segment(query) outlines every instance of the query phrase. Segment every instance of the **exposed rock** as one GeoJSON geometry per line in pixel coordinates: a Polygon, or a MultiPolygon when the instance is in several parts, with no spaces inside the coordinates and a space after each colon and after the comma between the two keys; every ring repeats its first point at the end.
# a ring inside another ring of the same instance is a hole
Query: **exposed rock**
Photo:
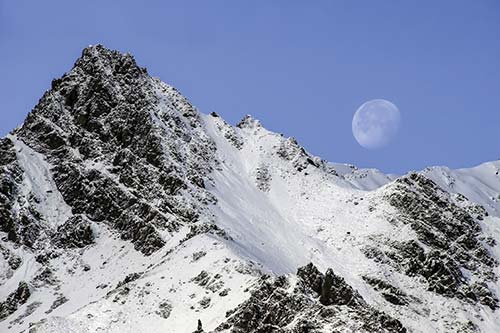
{"type": "Polygon", "coordinates": [[[57,296],[57,297],[52,304],[49,309],[50,310],[45,311],[46,314],[49,314],[54,310],[62,305],[68,301],[68,299],[63,295],[61,294],[57,296]]]}
{"type": "Polygon", "coordinates": [[[320,273],[314,265],[308,264],[307,266],[300,268],[297,273],[299,280],[294,288],[286,277],[272,278],[268,276],[263,276],[247,301],[228,313],[228,319],[215,330],[218,331],[230,330],[232,332],[314,332],[332,331],[336,332],[345,331],[370,332],[407,332],[399,321],[370,307],[356,291],[330,269],[324,274],[320,273]],[[349,318],[349,322],[344,321],[343,318],[349,318]]]}
{"type": "Polygon", "coordinates": [[[12,324],[18,324],[22,323],[23,320],[35,312],[42,304],[42,302],[36,301],[27,305],[25,311],[21,314],[15,319],[10,322],[12,324]]]}
{"type": "Polygon", "coordinates": [[[262,126],[258,120],[254,118],[250,115],[245,115],[235,126],[241,129],[257,129],[262,127],[262,126]]]}
{"type": "Polygon", "coordinates": [[[17,255],[16,254],[0,244],[0,253],[7,262],[8,266],[14,271],[18,269],[22,264],[22,258],[17,255]]]}
{"type": "Polygon", "coordinates": [[[199,302],[200,307],[204,309],[209,307],[211,303],[211,298],[206,296],[202,298],[199,302]]]}
{"type": "Polygon", "coordinates": [[[202,333],[204,332],[201,320],[199,318],[198,320],[197,325],[197,329],[192,333],[202,333]]]}
{"type": "Polygon", "coordinates": [[[117,289],[125,285],[138,279],[142,276],[142,273],[131,273],[126,276],[124,280],[120,281],[117,285],[117,289]]]}
{"type": "Polygon", "coordinates": [[[323,284],[324,276],[317,268],[314,264],[310,263],[305,266],[298,268],[297,272],[297,276],[299,277],[301,282],[303,283],[312,290],[318,294],[321,294],[323,284]]]}
{"type": "Polygon", "coordinates": [[[31,282],[36,287],[52,286],[57,284],[58,280],[53,271],[50,267],[46,266],[40,269],[31,282]]]}
{"type": "Polygon", "coordinates": [[[228,295],[230,290],[229,288],[226,288],[222,290],[219,294],[219,296],[224,297],[228,295]]]}
{"type": "Polygon", "coordinates": [[[172,309],[172,305],[167,301],[164,301],[159,304],[159,308],[156,312],[159,316],[165,319],[168,319],[171,313],[172,309]]]}
{"type": "Polygon", "coordinates": [[[197,284],[214,293],[218,291],[223,288],[224,284],[224,282],[220,279],[221,275],[218,274],[212,275],[203,270],[197,276],[190,280],[193,282],[197,284]]]}
{"type": "Polygon", "coordinates": [[[22,262],[22,258],[16,255],[11,255],[8,259],[8,263],[10,267],[14,270],[18,269],[21,266],[22,262]]]}
{"type": "Polygon", "coordinates": [[[206,255],[206,252],[204,251],[200,251],[193,253],[192,257],[193,262],[197,261],[206,255]]]}
{"type": "Polygon", "coordinates": [[[282,141],[280,146],[277,151],[278,156],[293,163],[296,170],[300,172],[307,168],[310,163],[309,160],[312,161],[309,157],[307,153],[304,148],[299,145],[295,138],[289,138],[282,141]]]}
{"type": "Polygon", "coordinates": [[[76,215],[67,220],[65,223],[61,225],[57,228],[57,232],[54,236],[54,241],[57,246],[67,248],[82,248],[93,243],[94,241],[94,236],[90,222],[84,217],[80,215],[76,215]]]}
{"type": "Polygon", "coordinates": [[[385,281],[374,277],[363,276],[363,280],[365,281],[377,291],[379,291],[384,299],[391,303],[395,305],[408,305],[410,300],[415,300],[410,298],[407,294],[385,281]]]}
{"type": "Polygon", "coordinates": [[[205,286],[209,282],[210,278],[209,274],[205,271],[203,269],[197,276],[192,279],[192,281],[201,286],[205,286]]]}
{"type": "Polygon", "coordinates": [[[222,119],[216,113],[212,112],[211,115],[212,117],[217,118],[216,122],[217,126],[217,128],[230,143],[236,148],[240,150],[242,149],[244,142],[240,135],[236,132],[235,128],[231,126],[222,119]]]}
{"type": "Polygon", "coordinates": [[[0,321],[4,320],[7,317],[16,311],[18,307],[26,303],[29,298],[31,294],[27,283],[22,280],[19,284],[17,289],[8,296],[6,300],[0,303],[0,321]]]}
{"type": "Polygon", "coordinates": [[[186,236],[182,239],[181,243],[185,242],[190,239],[198,235],[208,233],[214,234],[227,240],[231,239],[229,235],[222,229],[215,224],[213,223],[204,223],[200,224],[194,224],[190,225],[190,230],[186,236]]]}
{"type": "MultiPolygon", "coordinates": [[[[399,242],[395,241],[383,241],[389,250],[384,251],[371,248],[365,248],[365,254],[376,260],[394,265],[410,276],[420,275],[427,280],[429,290],[445,296],[466,299],[471,302],[479,302],[493,309],[498,308],[498,299],[486,286],[486,281],[496,280],[494,270],[498,263],[480,241],[481,228],[467,210],[456,205],[448,194],[442,190],[431,180],[420,174],[414,173],[398,179],[390,189],[388,197],[390,204],[398,209],[400,221],[411,226],[418,237],[418,241],[399,242]],[[462,273],[463,269],[469,271],[476,276],[482,288],[478,288],[462,273]],[[429,250],[425,250],[418,242],[425,245],[429,250]]],[[[485,210],[477,207],[473,210],[483,216],[485,210]]]]}
{"type": "Polygon", "coordinates": [[[271,175],[267,166],[263,164],[256,169],[255,175],[255,179],[257,188],[264,192],[268,192],[270,189],[270,183],[272,179],[271,175]]]}
{"type": "Polygon", "coordinates": [[[0,231],[6,232],[8,240],[20,244],[32,245],[34,237],[31,235],[36,234],[36,230],[29,231],[27,227],[31,222],[27,217],[23,219],[19,215],[14,213],[13,208],[15,204],[21,182],[23,178],[23,172],[16,158],[16,154],[13,142],[8,138],[2,138],[0,141],[0,231]]]}

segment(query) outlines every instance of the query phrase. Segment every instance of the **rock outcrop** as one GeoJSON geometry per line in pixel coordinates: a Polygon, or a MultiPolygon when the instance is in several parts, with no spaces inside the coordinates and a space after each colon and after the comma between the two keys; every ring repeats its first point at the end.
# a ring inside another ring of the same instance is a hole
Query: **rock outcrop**
{"type": "Polygon", "coordinates": [[[292,281],[284,276],[274,278],[263,276],[254,290],[249,299],[235,309],[227,313],[228,320],[219,326],[215,331],[248,332],[322,332],[326,331],[333,332],[353,331],[360,332],[406,332],[406,328],[397,320],[369,306],[357,291],[347,284],[343,278],[337,275],[329,268],[324,275],[311,263],[298,269],[297,273],[298,281],[292,281]]]}
{"type": "MultiPolygon", "coordinates": [[[[442,190],[431,180],[417,173],[412,173],[407,176],[397,179],[390,189],[387,198],[390,204],[398,210],[400,223],[409,225],[416,235],[418,239],[406,241],[386,240],[377,240],[378,245],[365,247],[365,254],[370,258],[393,266],[409,276],[421,276],[428,282],[428,290],[449,297],[455,297],[468,300],[473,303],[478,302],[493,309],[498,308],[498,298],[488,287],[488,281],[494,281],[498,278],[494,272],[499,263],[491,255],[487,244],[480,241],[481,227],[467,209],[461,207],[454,203],[450,195],[442,190]],[[463,272],[468,272],[469,277],[463,272]]],[[[479,217],[487,214],[484,209],[476,208],[479,217]]]]}
{"type": "Polygon", "coordinates": [[[30,296],[30,291],[27,283],[23,281],[19,283],[19,284],[16,290],[9,295],[6,300],[0,303],[0,321],[4,320],[4,319],[17,310],[18,307],[26,303],[30,296]]]}

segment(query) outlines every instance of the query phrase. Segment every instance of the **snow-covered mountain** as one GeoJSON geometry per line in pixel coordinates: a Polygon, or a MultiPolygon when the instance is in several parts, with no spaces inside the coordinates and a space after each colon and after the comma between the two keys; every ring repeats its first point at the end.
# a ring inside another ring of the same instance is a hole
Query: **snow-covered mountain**
{"type": "Polygon", "coordinates": [[[216,114],[202,115],[176,89],[148,75],[146,70],[137,66],[132,56],[98,46],[87,47],[71,71],[55,81],[22,125],[0,141],[0,332],[375,332],[500,332],[499,300],[500,220],[500,162],[490,162],[472,169],[452,170],[440,166],[398,177],[348,165],[330,163],[308,153],[296,141],[266,130],[259,121],[249,116],[233,127],[216,114]]]}

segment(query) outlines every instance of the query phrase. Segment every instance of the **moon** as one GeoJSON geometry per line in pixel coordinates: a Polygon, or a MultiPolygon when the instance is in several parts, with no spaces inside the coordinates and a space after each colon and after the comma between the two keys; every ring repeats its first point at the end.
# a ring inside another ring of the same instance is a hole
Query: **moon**
{"type": "Polygon", "coordinates": [[[357,142],[363,147],[367,149],[377,149],[388,145],[394,138],[398,132],[401,121],[401,117],[399,109],[392,103],[383,99],[376,99],[366,102],[358,108],[352,120],[352,132],[357,142]]]}

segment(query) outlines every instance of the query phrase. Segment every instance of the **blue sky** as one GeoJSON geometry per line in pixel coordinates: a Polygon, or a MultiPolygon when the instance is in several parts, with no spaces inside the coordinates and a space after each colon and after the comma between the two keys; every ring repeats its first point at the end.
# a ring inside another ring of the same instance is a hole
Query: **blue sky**
{"type": "Polygon", "coordinates": [[[252,114],[271,130],[295,137],[310,152],[332,161],[352,163],[362,167],[375,167],[387,172],[400,173],[433,165],[465,167],[500,158],[500,2],[495,0],[441,1],[190,1],[14,1],[0,0],[0,135],[4,135],[20,123],[50,85],[51,80],[69,70],[84,46],[97,43],[134,54],[140,65],[147,67],[150,73],[175,86],[204,113],[215,111],[234,124],[246,114],[252,114]],[[398,106],[402,115],[402,129],[393,144],[379,150],[367,150],[358,145],[351,133],[352,115],[363,102],[376,98],[388,99],[398,106]]]}

